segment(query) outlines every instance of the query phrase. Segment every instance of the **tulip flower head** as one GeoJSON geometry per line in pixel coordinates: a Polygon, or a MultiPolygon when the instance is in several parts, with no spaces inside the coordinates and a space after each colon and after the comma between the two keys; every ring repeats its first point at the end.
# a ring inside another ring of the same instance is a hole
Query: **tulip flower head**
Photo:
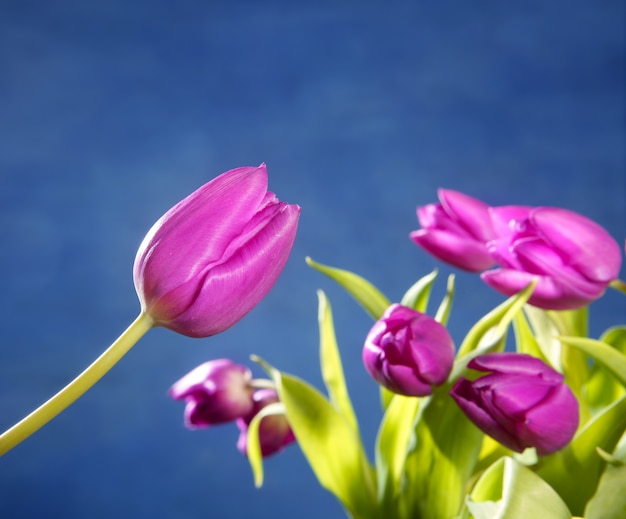
{"type": "MultiPolygon", "coordinates": [[[[291,429],[287,420],[283,414],[278,414],[266,416],[262,419],[258,431],[262,458],[276,453],[282,450],[288,445],[295,441],[295,437],[291,429]]],[[[276,391],[272,389],[260,389],[254,392],[253,397],[254,405],[250,413],[246,416],[237,420],[237,425],[240,431],[237,447],[242,454],[247,455],[247,445],[248,427],[255,415],[268,405],[279,401],[278,395],[276,391]]]]}
{"type": "Polygon", "coordinates": [[[234,363],[227,359],[219,359],[203,363],[184,376],[173,385],[169,391],[170,396],[176,400],[186,400],[186,405],[184,415],[186,427],[193,429],[210,426],[236,420],[251,413],[255,405],[253,399],[252,376],[250,370],[245,366],[234,363]]]}
{"type": "Polygon", "coordinates": [[[486,247],[486,243],[494,237],[488,207],[485,203],[469,196],[455,191],[440,189],[438,193],[440,203],[418,207],[417,212],[418,219],[422,228],[411,233],[410,238],[417,244],[434,256],[445,262],[465,270],[473,272],[480,272],[494,265],[494,261],[486,247]]]}
{"type": "Polygon", "coordinates": [[[542,308],[557,310],[579,308],[600,297],[610,282],[617,278],[622,262],[620,246],[600,225],[576,213],[562,209],[547,207],[531,208],[512,206],[491,208],[490,212],[498,238],[489,243],[489,249],[493,257],[502,268],[486,271],[480,276],[488,285],[506,295],[512,295],[520,291],[534,279],[538,282],[528,303],[542,308]]]}
{"type": "Polygon", "coordinates": [[[450,394],[469,419],[482,431],[513,451],[520,452],[529,447],[535,447],[538,455],[547,455],[559,450],[568,444],[577,430],[579,418],[578,402],[560,374],[536,357],[515,353],[495,353],[478,356],[468,363],[468,368],[489,373],[473,381],[462,378],[457,381],[450,394]]]}
{"type": "Polygon", "coordinates": [[[454,357],[454,344],[446,328],[432,318],[413,309],[394,303],[385,312],[381,319],[376,322],[367,336],[363,350],[363,361],[367,371],[377,382],[393,392],[408,396],[424,396],[432,393],[432,386],[440,385],[445,382],[452,368],[454,357]]]}
{"type": "Polygon", "coordinates": [[[207,337],[221,332],[233,325],[252,309],[271,289],[286,263],[295,238],[300,211],[300,207],[279,201],[273,193],[267,191],[268,180],[265,164],[258,167],[244,167],[231,170],[215,178],[178,203],[157,221],[142,242],[137,253],[133,270],[135,287],[144,312],[150,315],[155,325],[162,326],[191,337],[207,337]]]}

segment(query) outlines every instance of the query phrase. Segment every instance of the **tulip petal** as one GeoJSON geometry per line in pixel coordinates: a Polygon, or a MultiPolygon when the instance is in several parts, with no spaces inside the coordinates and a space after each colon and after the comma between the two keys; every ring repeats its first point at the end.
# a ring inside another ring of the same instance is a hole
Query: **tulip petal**
{"type": "Polygon", "coordinates": [[[138,294],[149,302],[154,301],[193,278],[200,271],[221,258],[225,249],[239,234],[255,213],[266,195],[268,182],[266,168],[264,164],[258,167],[244,167],[231,170],[210,181],[174,206],[159,219],[148,233],[139,248],[135,261],[134,278],[138,294]]]}
{"type": "Polygon", "coordinates": [[[486,242],[494,238],[494,232],[488,205],[477,199],[462,193],[452,190],[438,189],[438,197],[444,209],[466,232],[479,241],[486,242]]]}
{"type": "Polygon", "coordinates": [[[603,227],[581,215],[564,209],[548,207],[541,207],[532,211],[530,218],[539,231],[551,245],[561,252],[570,264],[592,281],[608,283],[617,277],[621,265],[622,257],[619,245],[607,232],[603,227]]]}
{"type": "Polygon", "coordinates": [[[431,229],[420,229],[410,233],[410,237],[415,243],[423,248],[432,255],[445,262],[465,270],[472,272],[481,272],[494,265],[494,261],[489,252],[484,244],[450,232],[431,229]]]}

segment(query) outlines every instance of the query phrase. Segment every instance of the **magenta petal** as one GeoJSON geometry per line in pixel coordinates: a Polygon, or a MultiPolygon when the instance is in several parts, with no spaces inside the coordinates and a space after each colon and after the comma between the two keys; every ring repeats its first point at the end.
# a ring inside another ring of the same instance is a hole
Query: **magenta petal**
{"type": "Polygon", "coordinates": [[[600,225],[576,213],[564,209],[544,207],[535,209],[531,214],[532,221],[544,238],[563,255],[567,262],[592,281],[608,283],[616,278],[621,266],[622,257],[619,245],[600,225]]]}
{"type": "Polygon", "coordinates": [[[474,238],[484,243],[494,238],[494,233],[488,205],[477,199],[462,193],[452,190],[438,189],[438,195],[439,199],[446,212],[474,238]]]}
{"type": "Polygon", "coordinates": [[[551,395],[541,404],[535,407],[527,413],[523,429],[520,429],[520,436],[527,444],[535,446],[539,455],[548,455],[566,446],[574,435],[578,427],[579,419],[578,404],[570,389],[563,384],[554,389],[551,395]]]}
{"type": "Polygon", "coordinates": [[[462,269],[472,272],[480,272],[494,265],[494,261],[484,244],[449,232],[436,230],[421,229],[410,233],[410,238],[418,245],[434,256],[443,261],[462,269]]]}
{"type": "Polygon", "coordinates": [[[538,358],[530,355],[511,352],[504,352],[500,353],[493,353],[480,355],[471,360],[468,364],[469,368],[480,371],[491,371],[496,373],[520,375],[539,376],[554,383],[559,383],[563,381],[563,376],[538,358]]]}

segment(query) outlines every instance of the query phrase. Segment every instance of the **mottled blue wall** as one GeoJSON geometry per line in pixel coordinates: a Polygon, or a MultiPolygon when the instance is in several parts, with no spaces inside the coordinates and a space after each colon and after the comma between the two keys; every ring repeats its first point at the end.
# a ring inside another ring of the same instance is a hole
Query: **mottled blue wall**
{"type": "MultiPolygon", "coordinates": [[[[201,361],[226,356],[245,362],[252,352],[319,385],[315,289],[324,287],[332,302],[348,380],[370,449],[378,420],[376,387],[360,364],[361,342],[370,325],[369,318],[349,297],[304,264],[304,256],[360,272],[394,299],[437,264],[406,238],[416,226],[415,206],[435,200],[437,186],[461,190],[495,204],[557,205],[578,211],[600,222],[621,242],[626,234],[626,189],[624,147],[624,1],[443,1],[239,0],[227,1],[3,0],[0,11],[0,430],[9,426],[69,381],[124,329],[139,311],[130,276],[136,248],[153,221],[183,196],[222,171],[241,165],[269,164],[270,188],[285,200],[303,206],[300,230],[290,263],[272,293],[236,327],[212,339],[191,340],[163,330],[152,331],[87,395],[38,433],[0,459],[0,517],[72,519],[296,517],[306,519],[344,516],[334,498],[319,488],[296,445],[267,461],[265,488],[254,490],[247,462],[235,449],[236,428],[228,426],[193,433],[182,428],[182,406],[165,396],[169,385],[201,361]]],[[[449,327],[458,342],[473,321],[502,299],[473,276],[458,275],[458,298],[449,327]]],[[[626,315],[625,297],[612,293],[591,308],[594,334],[626,315]]],[[[451,269],[443,266],[438,295],[451,269]]]]}

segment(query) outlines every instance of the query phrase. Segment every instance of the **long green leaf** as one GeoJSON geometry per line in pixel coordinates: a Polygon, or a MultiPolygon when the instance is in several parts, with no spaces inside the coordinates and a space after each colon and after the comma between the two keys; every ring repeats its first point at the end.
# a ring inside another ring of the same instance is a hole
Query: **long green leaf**
{"type": "Polygon", "coordinates": [[[571,514],[566,505],[556,492],[540,477],[522,464],[509,457],[499,459],[484,472],[477,482],[466,505],[473,519],[526,519],[530,518],[545,519],[571,519],[571,514]]]}
{"type": "Polygon", "coordinates": [[[374,320],[378,320],[382,316],[384,312],[391,304],[389,300],[375,286],[365,279],[358,275],[348,271],[320,264],[307,257],[306,261],[308,265],[329,277],[341,286],[357,301],[374,320]]]}
{"type": "Polygon", "coordinates": [[[284,404],[277,402],[268,405],[262,409],[253,418],[248,426],[247,441],[247,456],[253,472],[255,486],[258,488],[262,486],[263,482],[263,464],[259,436],[259,429],[262,419],[268,416],[280,414],[285,414],[284,404]]]}
{"type": "Polygon", "coordinates": [[[435,315],[435,320],[441,323],[445,326],[447,324],[451,310],[452,304],[454,298],[455,290],[455,277],[452,273],[448,278],[447,287],[446,293],[439,306],[435,315]]]}
{"type": "Polygon", "coordinates": [[[397,515],[397,504],[396,500],[401,488],[404,465],[413,431],[420,398],[395,395],[387,407],[379,428],[376,444],[376,464],[378,488],[378,499],[385,518],[391,519],[397,515]]]}
{"type": "Polygon", "coordinates": [[[401,488],[400,502],[401,506],[401,517],[405,519],[422,518],[452,518],[457,516],[464,502],[467,482],[472,474],[481,446],[483,434],[465,415],[448,394],[449,386],[443,386],[435,389],[433,395],[421,399],[414,434],[405,463],[405,480],[401,488]]]}
{"type": "Polygon", "coordinates": [[[318,290],[319,307],[318,312],[318,317],[320,337],[320,359],[322,376],[326,386],[331,402],[342,415],[354,431],[358,435],[358,424],[348,392],[341,360],[338,348],[334,329],[332,311],[330,304],[323,291],[318,290]]]}
{"type": "Polygon", "coordinates": [[[280,372],[258,357],[252,357],[255,361],[262,365],[275,382],[280,399],[285,406],[287,418],[299,445],[321,486],[332,492],[352,515],[363,519],[375,518],[377,513],[375,475],[359,439],[354,430],[339,411],[314,387],[296,377],[280,372]]]}
{"type": "Polygon", "coordinates": [[[573,347],[585,353],[604,365],[608,369],[618,378],[622,385],[626,386],[626,356],[615,348],[604,342],[588,338],[576,337],[558,337],[562,343],[573,347]]]}
{"type": "Polygon", "coordinates": [[[432,286],[439,272],[436,269],[432,272],[422,277],[409,288],[403,296],[401,300],[401,304],[414,309],[422,313],[426,313],[431,292],[432,286]]]}
{"type": "Polygon", "coordinates": [[[505,345],[507,332],[511,322],[530,297],[534,288],[535,283],[531,283],[523,290],[505,301],[479,320],[471,329],[464,339],[457,354],[455,363],[449,381],[454,381],[465,371],[467,363],[476,356],[484,353],[503,350],[505,345]]]}

